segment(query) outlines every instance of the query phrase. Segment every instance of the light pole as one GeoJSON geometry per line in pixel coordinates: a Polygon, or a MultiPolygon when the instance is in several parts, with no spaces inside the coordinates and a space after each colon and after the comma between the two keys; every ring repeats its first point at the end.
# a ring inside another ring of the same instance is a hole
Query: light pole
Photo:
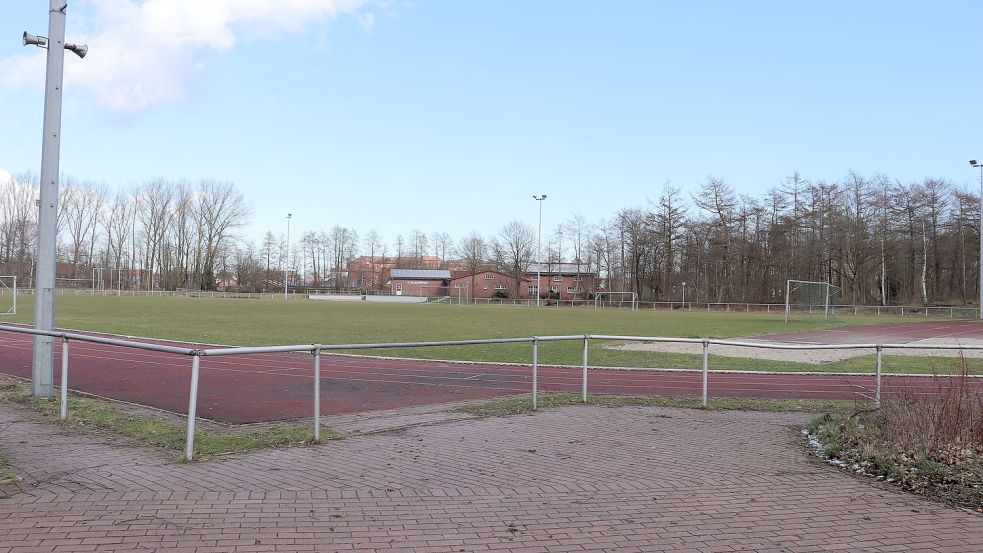
{"type": "Polygon", "coordinates": [[[980,304],[979,311],[979,319],[983,320],[983,163],[978,163],[975,159],[968,162],[975,168],[980,168],[980,230],[979,235],[980,247],[979,253],[980,261],[978,273],[979,287],[980,294],[979,299],[980,304]]]}
{"type": "Polygon", "coordinates": [[[684,282],[686,281],[682,282],[682,307],[685,311],[686,307],[685,300],[686,282],[684,282]]]}
{"type": "MultiPolygon", "coordinates": [[[[49,37],[40,37],[24,32],[23,44],[47,48],[40,186],[38,230],[38,248],[35,285],[35,330],[54,331],[54,297],[55,281],[58,199],[58,191],[64,52],[67,48],[81,58],[87,54],[87,46],[64,43],[67,0],[49,0],[49,37]]],[[[32,393],[35,397],[46,398],[51,397],[53,386],[53,337],[37,335],[34,339],[32,370],[32,393]]]]}
{"type": "Polygon", "coordinates": [[[284,275],[284,300],[287,301],[288,297],[288,281],[290,256],[290,222],[292,217],[292,213],[288,213],[287,218],[286,248],[284,275]]]}
{"type": "Polygon", "coordinates": [[[548,196],[544,194],[540,196],[533,195],[533,198],[539,202],[539,220],[537,246],[537,282],[536,286],[537,302],[537,307],[541,306],[541,270],[542,266],[541,253],[541,240],[542,218],[542,208],[543,202],[548,196]]]}

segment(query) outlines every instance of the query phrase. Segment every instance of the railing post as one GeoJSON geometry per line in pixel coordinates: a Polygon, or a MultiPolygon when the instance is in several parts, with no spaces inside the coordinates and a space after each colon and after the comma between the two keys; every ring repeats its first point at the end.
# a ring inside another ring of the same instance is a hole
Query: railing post
{"type": "Polygon", "coordinates": [[[320,348],[315,348],[314,353],[314,404],[313,408],[314,442],[320,442],[320,388],[321,380],[320,376],[321,354],[320,348]]]}
{"type": "Polygon", "coordinates": [[[67,402],[68,380],[68,368],[69,346],[69,342],[68,338],[63,337],[62,346],[61,373],[61,393],[60,416],[61,420],[67,420],[67,402]]]}
{"type": "Polygon", "coordinates": [[[876,359],[875,382],[875,407],[880,408],[881,402],[881,384],[882,362],[882,346],[878,345],[876,349],[876,359]]]}
{"type": "Polygon", "coordinates": [[[589,335],[585,335],[584,337],[582,363],[582,400],[585,404],[587,402],[588,384],[588,366],[589,344],[589,335]]]}
{"type": "Polygon", "coordinates": [[[705,409],[708,405],[708,350],[709,344],[708,340],[704,340],[703,343],[702,366],[702,405],[705,409]]]}
{"type": "Polygon", "coordinates": [[[186,440],[185,457],[189,461],[193,459],[194,441],[196,410],[199,378],[200,358],[200,354],[196,352],[192,354],[193,359],[191,380],[189,398],[186,440]]]}
{"type": "Polygon", "coordinates": [[[538,369],[538,338],[533,337],[532,346],[532,398],[532,409],[533,411],[537,410],[537,391],[538,369]]]}

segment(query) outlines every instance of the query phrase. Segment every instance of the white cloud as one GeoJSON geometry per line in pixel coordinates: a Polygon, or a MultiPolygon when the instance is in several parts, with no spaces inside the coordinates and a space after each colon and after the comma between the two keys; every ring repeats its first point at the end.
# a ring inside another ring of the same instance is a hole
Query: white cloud
{"type": "MultiPolygon", "coordinates": [[[[91,0],[83,10],[69,10],[68,42],[87,43],[90,50],[84,61],[70,60],[65,65],[66,86],[77,87],[96,105],[118,112],[133,112],[183,98],[189,75],[204,68],[202,57],[211,52],[231,52],[238,41],[300,33],[312,25],[329,21],[343,15],[352,15],[368,30],[375,20],[366,8],[378,0],[143,0],[91,0]]],[[[44,69],[44,51],[38,50],[0,60],[0,82],[13,89],[28,86],[43,87],[44,69]]]]}

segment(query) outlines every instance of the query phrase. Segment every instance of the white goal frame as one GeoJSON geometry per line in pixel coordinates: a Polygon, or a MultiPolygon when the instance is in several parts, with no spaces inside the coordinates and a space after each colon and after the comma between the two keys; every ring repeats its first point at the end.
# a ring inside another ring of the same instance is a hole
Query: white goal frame
{"type": "Polygon", "coordinates": [[[828,282],[822,281],[807,281],[803,280],[789,279],[786,284],[785,305],[785,322],[787,325],[791,308],[791,293],[803,285],[817,285],[825,288],[823,308],[824,308],[824,320],[829,320],[831,307],[831,291],[835,286],[828,282]]]}
{"type": "Polygon", "coordinates": [[[10,292],[12,299],[12,306],[4,311],[0,312],[0,314],[6,314],[17,315],[17,277],[14,275],[0,275],[0,295],[5,295],[10,292]]]}
{"type": "MultiPolygon", "coordinates": [[[[616,296],[627,296],[630,298],[629,303],[632,310],[638,310],[638,296],[636,292],[617,292],[605,291],[603,292],[595,292],[594,299],[594,308],[599,309],[603,307],[604,300],[602,300],[602,297],[607,296],[607,297],[616,296]]],[[[622,300],[623,303],[626,300],[622,300]]],[[[610,299],[606,301],[611,301],[610,299]]]]}

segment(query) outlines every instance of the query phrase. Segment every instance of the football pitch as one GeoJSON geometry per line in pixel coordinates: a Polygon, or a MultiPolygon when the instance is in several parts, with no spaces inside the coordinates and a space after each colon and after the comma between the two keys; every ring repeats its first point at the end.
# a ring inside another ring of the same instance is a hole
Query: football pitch
{"type": "MultiPolygon", "coordinates": [[[[732,338],[908,321],[889,317],[842,317],[835,324],[802,315],[786,324],[782,314],[724,312],[566,308],[310,301],[302,298],[280,299],[225,299],[58,295],[56,325],[61,328],[179,341],[242,346],[318,343],[323,344],[428,341],[590,334],[708,338],[732,338]]],[[[374,355],[415,358],[491,362],[529,363],[529,344],[496,344],[464,347],[440,347],[373,350],[374,355]]],[[[711,355],[711,369],[779,371],[871,372],[873,354],[818,365],[798,362],[735,356],[711,355]]],[[[590,364],[613,367],[700,368],[701,356],[685,353],[616,349],[600,343],[591,346],[590,364]]],[[[540,363],[579,365],[583,346],[575,342],[553,342],[540,345],[540,363]]],[[[940,367],[924,358],[885,355],[885,370],[904,373],[928,373],[940,367]]],[[[25,324],[33,321],[33,304],[26,295],[17,315],[5,320],[25,324]]]]}

